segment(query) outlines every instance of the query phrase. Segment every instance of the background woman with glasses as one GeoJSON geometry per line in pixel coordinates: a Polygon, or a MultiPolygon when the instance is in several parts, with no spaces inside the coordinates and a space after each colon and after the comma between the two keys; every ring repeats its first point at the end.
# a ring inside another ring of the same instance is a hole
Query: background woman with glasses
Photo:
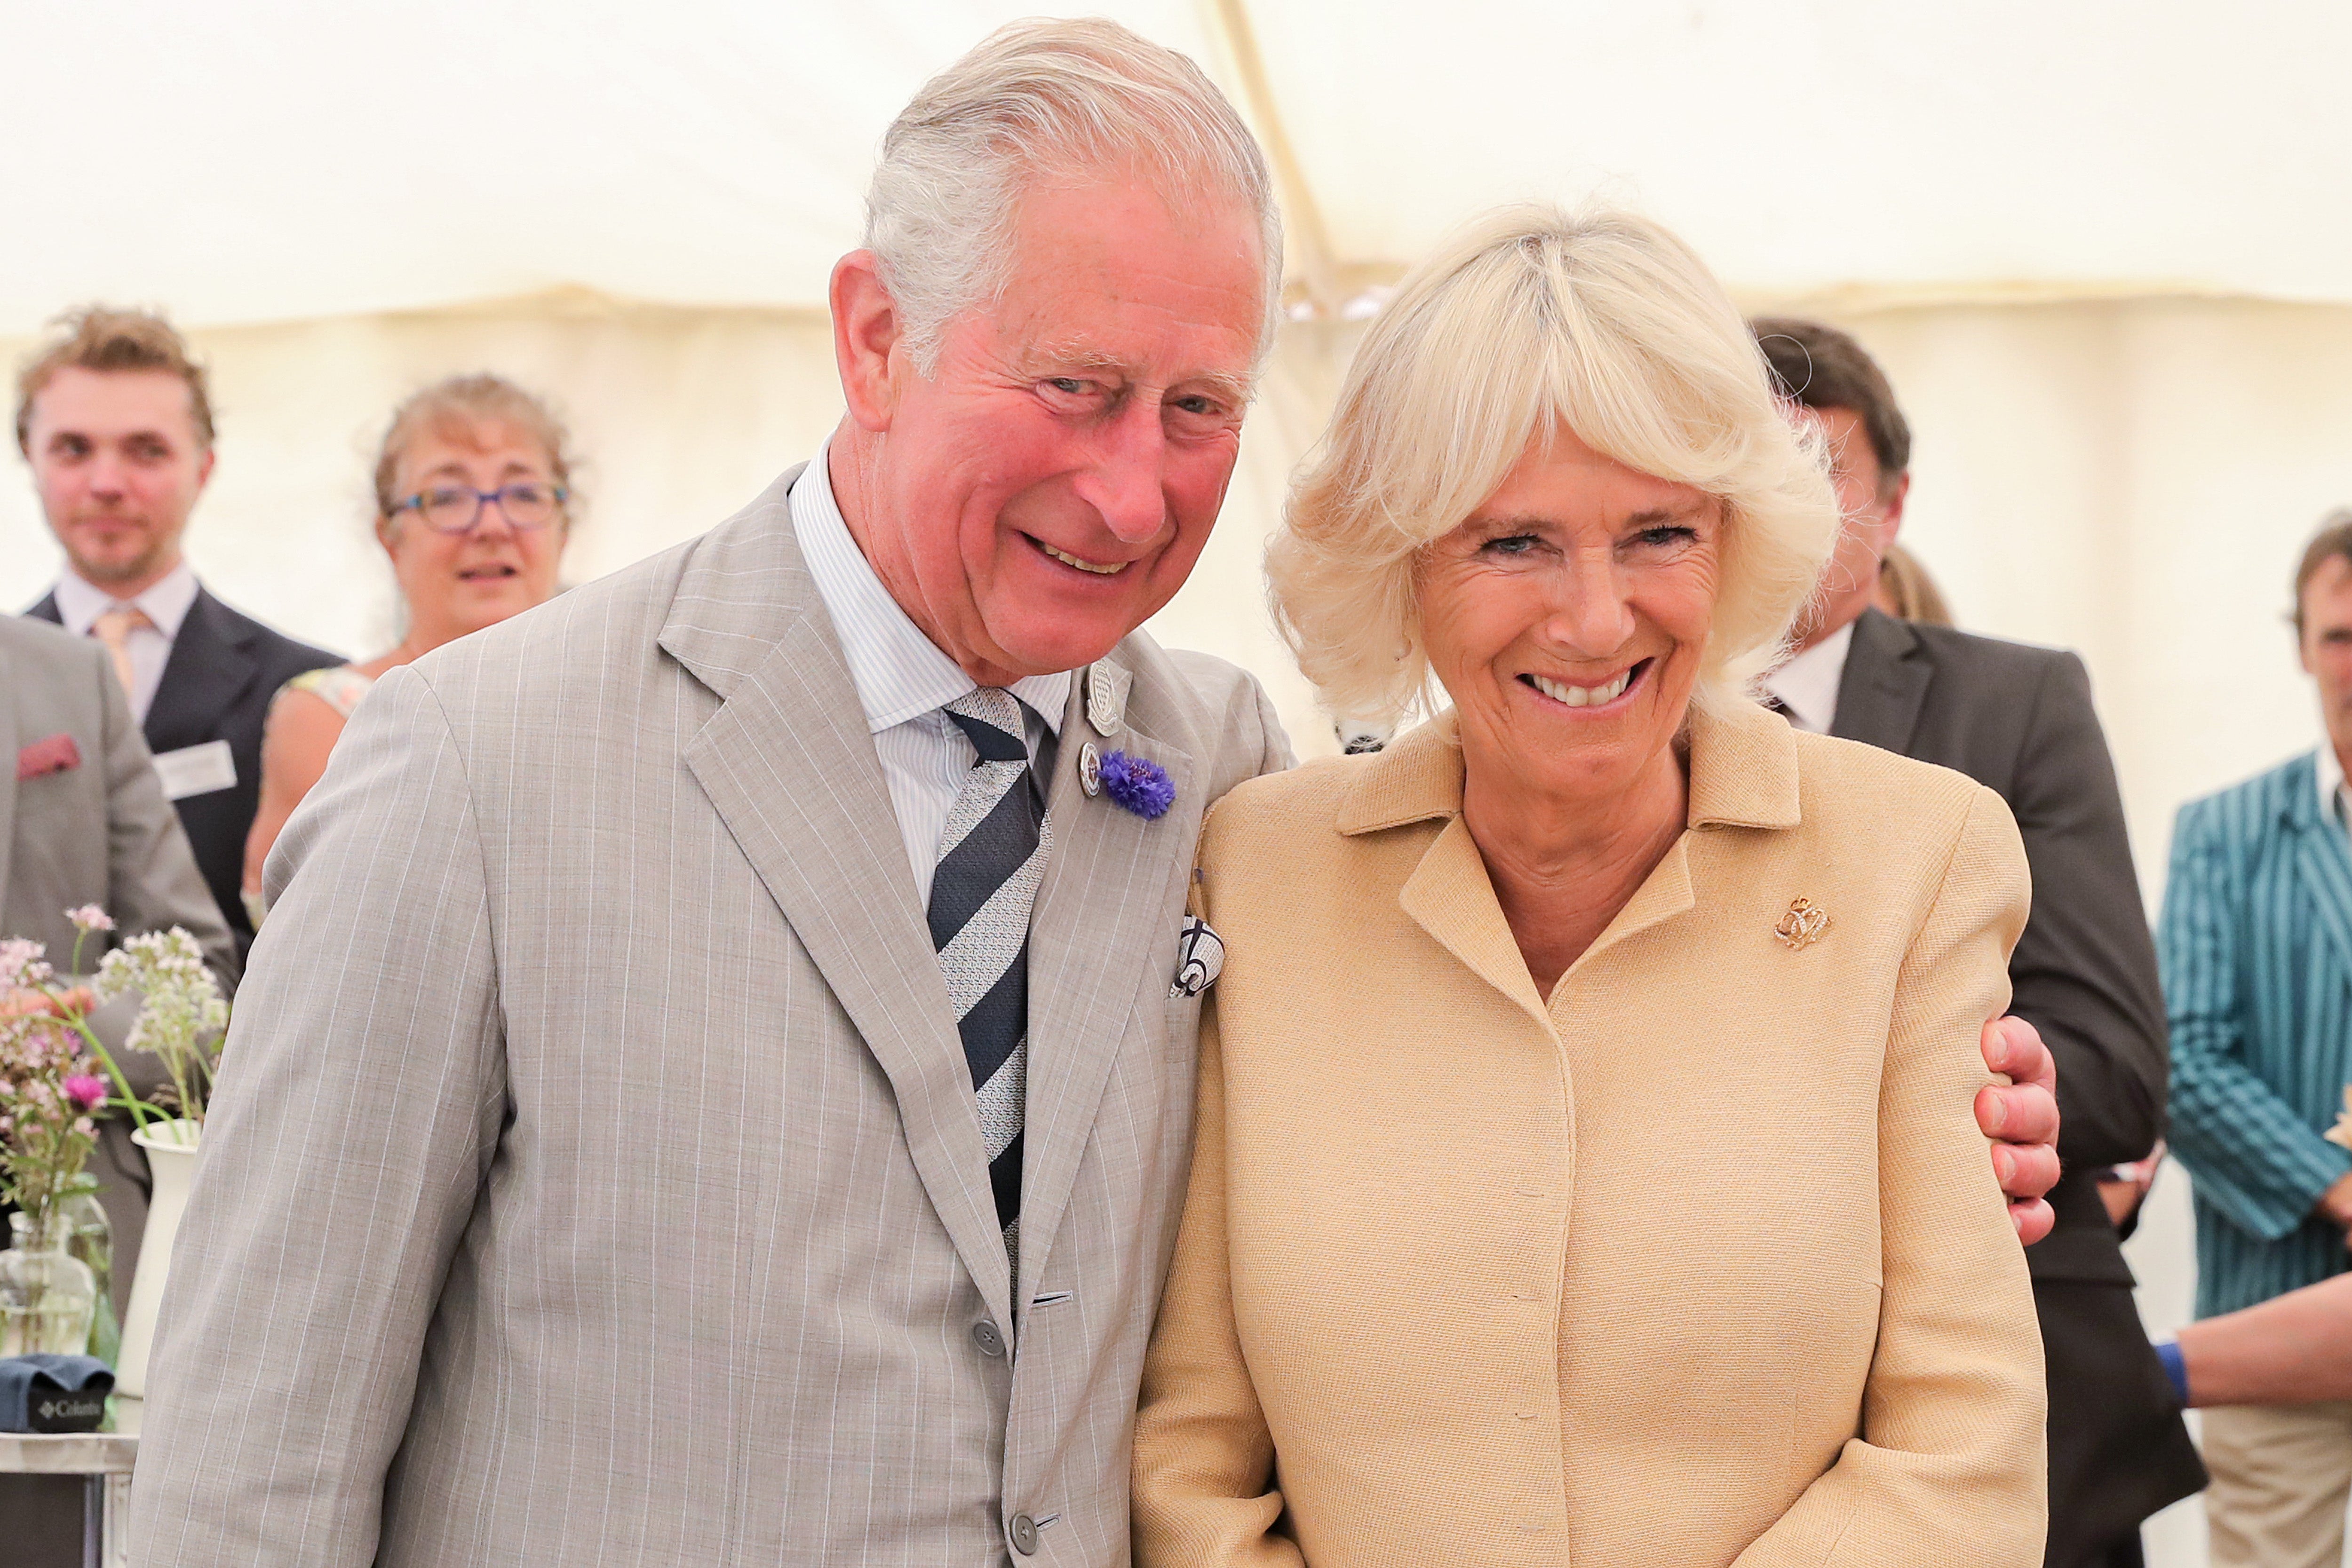
{"type": "Polygon", "coordinates": [[[390,559],[403,601],[405,634],[394,649],[364,663],[312,672],[289,682],[273,701],[263,747],[259,808],[246,847],[244,898],[257,928],[263,916],[262,873],[270,849],[296,806],[320,779],[347,720],[375,679],[450,641],[544,602],[554,593],[568,524],[570,456],[563,429],[541,399],[495,374],[448,377],[412,396],[396,410],[382,444],[374,474],[377,536],[390,559]]]}

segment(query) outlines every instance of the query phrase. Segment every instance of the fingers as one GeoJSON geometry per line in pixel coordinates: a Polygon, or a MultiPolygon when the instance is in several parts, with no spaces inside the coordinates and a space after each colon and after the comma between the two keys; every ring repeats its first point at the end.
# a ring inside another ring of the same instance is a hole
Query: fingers
{"type": "Polygon", "coordinates": [[[1975,1101],[1975,1113],[1980,1129],[1987,1137],[2006,1144],[2023,1145],[2054,1145],[2060,1130],[2060,1115],[2053,1093],[2039,1084],[2020,1084],[2011,1086],[1989,1085],[1979,1091],[1975,1101]]]}
{"type": "Polygon", "coordinates": [[[2034,1027],[2024,1019],[2006,1016],[1986,1023],[1981,1037],[1981,1049],[1989,1069],[2010,1078],[2014,1083],[2038,1086],[2054,1095],[2056,1082],[2054,1061],[2034,1027]]]}
{"type": "Polygon", "coordinates": [[[2029,1247],[2045,1238],[2054,1227],[2054,1212],[2047,1202],[2038,1198],[2011,1203],[2010,1211],[2013,1224],[2021,1243],[2029,1247]]]}
{"type": "Polygon", "coordinates": [[[2012,1200],[2040,1198],[2055,1185],[2062,1168],[2055,1149],[2049,1145],[2027,1145],[1994,1144],[1991,1152],[1993,1169],[2004,1194],[2012,1200]]]}

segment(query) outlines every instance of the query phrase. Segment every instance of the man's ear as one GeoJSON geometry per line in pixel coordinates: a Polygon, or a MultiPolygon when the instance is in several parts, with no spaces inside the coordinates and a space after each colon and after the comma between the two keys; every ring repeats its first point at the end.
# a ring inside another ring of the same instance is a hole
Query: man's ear
{"type": "Polygon", "coordinates": [[[1884,510],[1887,524],[1886,542],[1891,544],[1899,532],[1910,482],[1910,477],[1907,470],[1897,476],[1891,495],[1885,505],[1884,510]]]}
{"type": "Polygon", "coordinates": [[[894,417],[903,360],[894,355],[903,335],[899,312],[879,277],[878,261],[871,251],[861,249],[842,256],[830,277],[829,297],[838,371],[850,416],[862,428],[877,434],[888,430],[894,417]]]}
{"type": "Polygon", "coordinates": [[[198,466],[195,491],[200,495],[207,483],[214,470],[216,454],[208,446],[204,452],[198,466]]]}

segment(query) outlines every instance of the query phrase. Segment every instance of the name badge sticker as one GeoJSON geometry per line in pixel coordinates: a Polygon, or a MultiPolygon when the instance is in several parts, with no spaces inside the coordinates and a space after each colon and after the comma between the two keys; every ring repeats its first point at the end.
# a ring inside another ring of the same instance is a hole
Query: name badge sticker
{"type": "Polygon", "coordinates": [[[219,739],[156,755],[152,760],[168,799],[173,801],[235,787],[237,779],[234,759],[228,740],[219,739]]]}

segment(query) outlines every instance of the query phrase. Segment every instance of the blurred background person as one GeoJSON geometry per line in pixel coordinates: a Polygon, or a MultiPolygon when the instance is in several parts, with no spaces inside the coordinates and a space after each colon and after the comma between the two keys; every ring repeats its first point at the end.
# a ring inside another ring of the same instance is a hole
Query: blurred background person
{"type": "Polygon", "coordinates": [[[1795,633],[1797,652],[1767,684],[1798,727],[1859,740],[1958,770],[2000,793],[2014,813],[2033,874],[2032,913],[2010,965],[2014,1012],[2038,1027],[2058,1061],[2064,1174],[2051,1195],[2056,1228],[2027,1253],[2044,1344],[2049,1392],[2050,1526],[2047,1568],[2129,1568],[2141,1563],[2140,1521],[2203,1484],[2203,1471],[2136,1310],[2133,1277],[2099,1186],[2101,1172],[2149,1155],[2161,1135],[2168,1068],[2163,998],[2112,760],[2078,656],[1894,618],[1873,606],[1908,497],[1911,432],[1882,370],[1849,334],[1814,321],[1763,317],[1750,326],[1784,393],[1812,413],[1829,441],[1843,525],[1837,549],[1795,633]]]}
{"type": "Polygon", "coordinates": [[[2247,1406],[2300,1406],[2352,1401],[2352,1276],[2340,1275],[2244,1309],[2183,1326],[2172,1345],[2161,1346],[2182,1401],[2192,1407],[2247,1406]]]}
{"type": "MultiPolygon", "coordinates": [[[[2344,780],[2352,754],[2352,512],[2337,511],[2308,542],[2294,577],[2294,623],[2303,668],[2316,684],[2325,736],[2319,747],[2235,787],[2184,806],[2178,818],[2158,934],[2174,1051],[2171,1109],[2174,1152],[2195,1178],[2199,1320],[2234,1312],[2345,1272],[2352,1216],[2352,1155],[2326,1138],[2352,1075],[2352,863],[2344,780]]],[[[2205,1502],[2214,1568],[2335,1568],[2342,1562],[2347,1494],[2352,1494],[2352,1403],[2324,1402],[2286,1408],[2208,1408],[2201,1431],[2211,1482],[2205,1502]]]]}
{"type": "Polygon", "coordinates": [[[214,898],[242,954],[253,933],[239,896],[245,844],[258,802],[263,726],[272,693],[297,673],[339,663],[341,656],[295,641],[230,608],[204,588],[182,553],[188,517],[215,469],[214,421],[205,371],[167,321],[151,313],[91,307],[63,319],[64,333],[25,363],[18,377],[16,430],[48,527],[67,557],[67,570],[29,614],[103,643],[214,898]]]}
{"type": "Polygon", "coordinates": [[[287,683],[270,705],[261,766],[261,795],[244,852],[242,894],[248,917],[257,927],[264,915],[260,892],[267,856],[295,807],[318,781],[351,714],[376,678],[455,639],[544,602],[554,594],[570,519],[572,459],[565,431],[543,401],[501,377],[480,372],[446,378],[415,394],[395,410],[374,466],[375,532],[396,577],[405,632],[396,647],[368,661],[304,673],[287,683]]]}
{"type": "Polygon", "coordinates": [[[1948,627],[1956,624],[1944,595],[1923,563],[1898,541],[1889,540],[1880,563],[1877,585],[1873,599],[1874,607],[1885,614],[1901,620],[1948,627]]]}
{"type": "MultiPolygon", "coordinates": [[[[181,925],[196,938],[226,991],[233,989],[239,970],[237,947],[196,864],[180,821],[165,797],[106,649],[31,619],[0,615],[0,761],[14,763],[13,783],[0,779],[0,936],[40,941],[62,977],[74,963],[77,933],[66,911],[95,904],[114,918],[113,933],[95,933],[80,946],[79,972],[93,972],[103,954],[130,936],[181,925]]],[[[0,1474],[0,1519],[8,1541],[2,1557],[14,1568],[73,1568],[83,1562],[82,1482],[79,1477],[0,1474]]],[[[146,1165],[121,1113],[108,1113],[89,1165],[112,1232],[111,1294],[117,1317],[126,1309],[147,1208],[146,1165]]],[[[137,1091],[151,1093],[165,1077],[154,1057],[124,1051],[122,1028],[107,1028],[109,1009],[96,1021],[137,1091]]],[[[0,996],[0,1007],[23,1007],[34,998],[0,996]]]]}

